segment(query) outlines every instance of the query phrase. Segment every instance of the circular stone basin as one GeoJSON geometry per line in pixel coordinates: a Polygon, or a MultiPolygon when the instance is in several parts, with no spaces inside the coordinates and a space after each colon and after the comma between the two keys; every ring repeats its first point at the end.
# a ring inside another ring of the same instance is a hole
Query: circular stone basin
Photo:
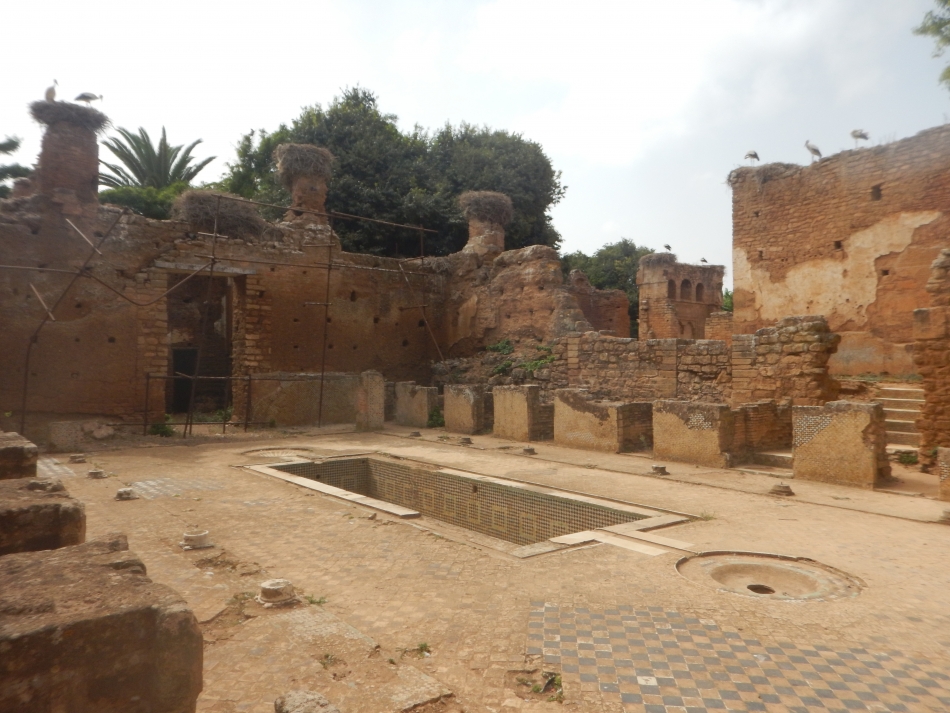
{"type": "Polygon", "coordinates": [[[783,600],[820,601],[857,596],[864,585],[860,580],[841,571],[809,559],[762,553],[738,552],[710,552],[682,559],[676,564],[677,571],[687,579],[723,590],[752,597],[783,600]]]}

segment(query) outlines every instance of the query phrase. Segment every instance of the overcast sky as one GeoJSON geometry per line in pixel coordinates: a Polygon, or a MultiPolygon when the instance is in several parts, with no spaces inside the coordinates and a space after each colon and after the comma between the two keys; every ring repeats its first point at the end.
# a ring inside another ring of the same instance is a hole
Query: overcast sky
{"type": "Polygon", "coordinates": [[[950,94],[936,83],[943,62],[932,58],[932,42],[910,32],[933,4],[931,0],[642,0],[563,2],[552,0],[349,2],[228,2],[167,0],[163,3],[55,1],[14,3],[4,9],[0,38],[5,54],[0,133],[25,139],[14,160],[33,164],[41,134],[25,110],[57,78],[62,99],[87,91],[106,95],[101,107],[117,126],[148,129],[155,137],[164,125],[173,144],[203,138],[195,155],[219,157],[199,177],[208,181],[220,176],[241,134],[292,120],[306,104],[327,103],[345,86],[361,85],[377,93],[382,110],[397,114],[403,128],[466,122],[517,132],[542,144],[569,190],[553,214],[565,250],[590,252],[623,236],[656,249],[669,242],[682,260],[731,264],[731,194],[724,179],[752,148],[766,161],[808,163],[804,142],[808,138],[827,155],[853,146],[849,130],[865,128],[875,143],[902,138],[949,120],[950,94]]]}

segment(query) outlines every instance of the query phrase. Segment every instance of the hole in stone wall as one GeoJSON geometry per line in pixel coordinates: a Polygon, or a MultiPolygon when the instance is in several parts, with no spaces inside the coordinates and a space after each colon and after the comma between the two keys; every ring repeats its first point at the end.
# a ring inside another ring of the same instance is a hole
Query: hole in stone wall
{"type": "Polygon", "coordinates": [[[270,271],[273,272],[277,271],[276,270],[276,267],[270,267],[270,271]]]}
{"type": "Polygon", "coordinates": [[[759,259],[763,259],[764,257],[764,251],[759,249],[758,254],[759,259]]]}
{"type": "Polygon", "coordinates": [[[545,289],[543,285],[542,285],[538,287],[539,291],[543,291],[545,289]]]}
{"type": "Polygon", "coordinates": [[[774,594],[775,590],[767,585],[759,584],[751,584],[747,586],[748,590],[753,592],[757,594],[774,594]]]}
{"type": "Polygon", "coordinates": [[[77,337],[73,340],[77,343],[79,343],[81,338],[77,337]]]}
{"type": "Polygon", "coordinates": [[[299,322],[299,318],[293,318],[293,322],[299,322]]]}
{"type": "Polygon", "coordinates": [[[331,343],[330,342],[327,346],[328,349],[333,349],[334,347],[335,346],[331,343]]]}
{"type": "Polygon", "coordinates": [[[834,241],[834,249],[838,250],[842,249],[843,246],[842,241],[834,241]]]}
{"type": "Polygon", "coordinates": [[[375,324],[379,323],[380,319],[377,315],[373,319],[373,323],[375,324]]]}
{"type": "Polygon", "coordinates": [[[423,328],[421,327],[425,327],[425,320],[420,319],[418,322],[418,327],[423,328]]]}
{"type": "Polygon", "coordinates": [[[78,309],[82,309],[83,306],[81,302],[78,302],[75,304],[75,308],[78,309]]]}
{"type": "Polygon", "coordinates": [[[889,269],[884,269],[881,271],[881,275],[884,276],[888,276],[890,273],[889,269]]]}
{"type": "Polygon", "coordinates": [[[405,338],[402,342],[402,346],[405,347],[409,345],[409,341],[406,339],[405,338]]]}
{"type": "Polygon", "coordinates": [[[303,270],[302,273],[303,275],[307,275],[308,273],[308,271],[307,270],[303,270]]]}
{"type": "Polygon", "coordinates": [[[116,338],[111,336],[107,338],[109,343],[114,343],[116,342],[116,338]]]}
{"type": "Polygon", "coordinates": [[[352,348],[353,350],[357,350],[359,346],[354,344],[352,348]]]}
{"type": "Polygon", "coordinates": [[[357,298],[356,292],[355,291],[351,291],[350,296],[350,298],[349,298],[351,302],[355,302],[357,298]]]}
{"type": "Polygon", "coordinates": [[[871,201],[878,201],[882,199],[882,183],[871,187],[871,201]]]}
{"type": "Polygon", "coordinates": [[[760,216],[760,212],[758,211],[754,211],[753,213],[754,217],[758,217],[760,216]]]}
{"type": "Polygon", "coordinates": [[[326,321],[328,323],[332,323],[332,317],[327,316],[326,321]]]}
{"type": "Polygon", "coordinates": [[[667,291],[667,295],[669,299],[676,299],[676,284],[674,280],[668,280],[667,291]]]}

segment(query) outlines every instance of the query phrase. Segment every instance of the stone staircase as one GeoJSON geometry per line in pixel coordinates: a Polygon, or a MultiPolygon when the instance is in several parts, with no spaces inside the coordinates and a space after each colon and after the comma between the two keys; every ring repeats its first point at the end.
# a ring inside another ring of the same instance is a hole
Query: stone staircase
{"type": "Polygon", "coordinates": [[[915,422],[920,416],[924,401],[924,393],[922,389],[902,384],[885,384],[878,389],[878,396],[875,400],[881,404],[884,410],[886,427],[889,445],[902,445],[918,447],[920,442],[920,436],[915,422]]]}

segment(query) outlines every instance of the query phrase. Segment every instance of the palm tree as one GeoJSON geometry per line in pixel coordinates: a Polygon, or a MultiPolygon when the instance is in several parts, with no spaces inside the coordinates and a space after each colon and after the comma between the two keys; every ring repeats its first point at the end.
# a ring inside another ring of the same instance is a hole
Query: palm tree
{"type": "MultiPolygon", "coordinates": [[[[4,184],[9,179],[29,176],[32,173],[30,169],[15,163],[13,164],[0,165],[0,199],[7,197],[10,193],[10,187],[4,184]]],[[[20,140],[16,137],[8,137],[0,143],[0,154],[12,154],[20,147],[20,140]]]]}
{"type": "Polygon", "coordinates": [[[137,135],[122,127],[117,130],[122,138],[112,137],[104,140],[103,144],[118,158],[122,165],[99,161],[114,174],[100,173],[99,184],[111,187],[151,187],[162,189],[176,183],[189,183],[209,163],[217,157],[212,156],[193,166],[191,152],[201,139],[195,141],[187,147],[169,145],[164,126],[158,146],[154,147],[146,130],[140,127],[137,135]]]}

